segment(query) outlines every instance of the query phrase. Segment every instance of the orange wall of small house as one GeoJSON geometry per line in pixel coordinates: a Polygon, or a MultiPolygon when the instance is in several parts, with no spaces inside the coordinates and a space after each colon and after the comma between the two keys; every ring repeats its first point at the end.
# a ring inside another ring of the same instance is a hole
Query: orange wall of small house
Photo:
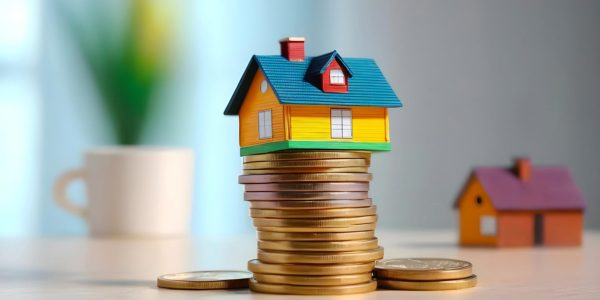
{"type": "Polygon", "coordinates": [[[377,107],[334,107],[323,105],[285,105],[286,117],[289,123],[289,139],[294,140],[329,141],[382,142],[389,142],[387,113],[387,108],[377,107]],[[352,138],[338,139],[331,138],[331,108],[338,108],[351,109],[352,113],[352,138]]]}
{"type": "Polygon", "coordinates": [[[241,107],[239,114],[239,131],[240,147],[246,147],[266,143],[280,141],[285,139],[284,108],[279,102],[270,85],[269,85],[265,94],[261,93],[261,84],[265,77],[262,71],[258,70],[252,82],[241,107]],[[272,127],[272,138],[264,139],[259,139],[258,116],[259,111],[271,109],[272,127]]]}
{"type": "Polygon", "coordinates": [[[582,241],[583,225],[583,213],[580,211],[553,211],[543,213],[543,244],[550,246],[574,246],[581,245],[582,241]]]}
{"type": "Polygon", "coordinates": [[[321,85],[324,92],[328,92],[347,93],[348,91],[348,74],[345,69],[340,66],[338,62],[334,59],[327,68],[324,74],[323,72],[321,85]],[[344,74],[344,84],[342,85],[330,84],[330,73],[332,69],[341,69],[344,74]]]}
{"type": "Polygon", "coordinates": [[[501,212],[498,216],[498,231],[497,246],[504,247],[533,246],[534,242],[534,214],[527,212],[501,212]]]}
{"type": "Polygon", "coordinates": [[[489,245],[491,246],[496,244],[496,236],[487,236],[481,235],[480,222],[482,216],[496,216],[497,213],[491,202],[489,197],[481,184],[475,177],[471,176],[459,199],[459,223],[460,245],[489,245]],[[478,205],[477,196],[481,197],[481,203],[478,205]]]}

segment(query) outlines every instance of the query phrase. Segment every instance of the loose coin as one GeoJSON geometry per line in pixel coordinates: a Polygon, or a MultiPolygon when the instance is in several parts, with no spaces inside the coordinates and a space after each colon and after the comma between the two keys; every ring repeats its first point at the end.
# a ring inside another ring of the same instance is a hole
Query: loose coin
{"type": "Polygon", "coordinates": [[[346,232],[363,231],[374,230],[376,227],[376,223],[369,223],[365,224],[350,225],[342,227],[274,227],[270,226],[258,227],[257,225],[257,231],[284,232],[346,232]]]}
{"type": "Polygon", "coordinates": [[[358,284],[363,283],[367,283],[372,281],[372,272],[367,273],[340,275],[316,276],[294,275],[284,275],[270,274],[254,273],[254,279],[259,282],[263,283],[296,285],[305,286],[334,286],[358,284]]]}
{"type": "Polygon", "coordinates": [[[329,168],[302,168],[268,169],[243,170],[243,175],[252,175],[275,174],[302,173],[368,173],[368,167],[333,167],[329,168]]]}
{"type": "Polygon", "coordinates": [[[367,151],[297,151],[293,152],[279,152],[244,156],[244,163],[250,162],[263,161],[295,160],[306,160],[329,159],[360,158],[370,160],[371,156],[371,153],[367,151]]]}
{"type": "Polygon", "coordinates": [[[372,205],[372,200],[369,198],[366,199],[348,200],[337,200],[293,201],[249,201],[250,208],[270,209],[289,210],[323,209],[340,208],[345,208],[368,207],[372,205]]]}
{"type": "Polygon", "coordinates": [[[255,200],[327,200],[333,200],[346,199],[350,200],[357,199],[363,199],[368,198],[368,192],[244,192],[244,200],[250,201],[255,200]]]}
{"type": "Polygon", "coordinates": [[[365,182],[339,182],[317,183],[303,182],[305,183],[274,183],[252,184],[245,184],[245,192],[266,192],[273,191],[277,192],[282,191],[340,191],[346,192],[363,191],[369,191],[369,183],[365,182]]]}
{"type": "Polygon", "coordinates": [[[369,161],[362,159],[324,159],[322,160],[293,160],[271,161],[248,162],[243,164],[244,170],[273,169],[286,168],[317,168],[350,167],[369,167],[369,161]]]}
{"type": "Polygon", "coordinates": [[[416,281],[384,279],[377,279],[378,287],[390,289],[415,290],[425,291],[446,290],[451,290],[468,288],[476,286],[477,282],[477,278],[476,275],[472,275],[466,278],[460,279],[447,280],[435,281],[416,281]]]}
{"type": "Polygon", "coordinates": [[[241,175],[237,178],[240,184],[258,183],[287,182],[368,182],[372,180],[372,174],[368,173],[299,173],[295,174],[279,174],[257,175],[241,175]]]}
{"type": "Polygon", "coordinates": [[[404,280],[441,280],[465,278],[472,275],[472,264],[466,261],[453,259],[435,258],[409,258],[407,259],[399,258],[397,259],[388,259],[377,262],[375,269],[375,274],[377,278],[395,279],[404,280]]]}
{"type": "Polygon", "coordinates": [[[274,241],[258,240],[258,249],[265,250],[288,251],[317,251],[324,252],[357,251],[368,250],[378,248],[378,242],[377,238],[366,240],[336,241],[274,241]]]}
{"type": "Polygon", "coordinates": [[[383,247],[379,247],[375,249],[362,251],[342,252],[286,252],[258,250],[258,259],[263,262],[270,263],[281,263],[286,264],[290,263],[311,264],[324,264],[347,263],[361,263],[373,261],[383,258],[383,247]]]}
{"type": "Polygon", "coordinates": [[[180,289],[227,289],[244,288],[248,287],[248,280],[253,276],[251,272],[240,271],[216,270],[214,271],[207,271],[187,272],[163,275],[157,278],[157,286],[161,288],[180,289]]]}
{"type": "Polygon", "coordinates": [[[304,210],[284,210],[262,209],[250,209],[250,216],[254,218],[298,218],[296,219],[305,218],[327,218],[348,217],[361,216],[376,215],[376,206],[374,205],[370,207],[360,208],[350,208],[328,209],[304,210]]]}
{"type": "Polygon", "coordinates": [[[374,237],[374,231],[341,232],[334,233],[326,232],[269,232],[257,231],[258,240],[290,241],[344,241],[357,240],[370,239],[374,237]]]}
{"type": "Polygon", "coordinates": [[[257,227],[273,227],[271,226],[280,227],[342,227],[352,225],[375,223],[377,220],[376,214],[371,216],[363,216],[343,218],[308,219],[290,219],[268,218],[252,218],[253,225],[257,227]]]}
{"type": "Polygon", "coordinates": [[[375,262],[347,264],[324,264],[320,265],[308,264],[273,264],[262,262],[256,259],[248,261],[248,270],[254,273],[276,274],[299,275],[339,275],[350,274],[371,273],[373,269],[375,262]]]}
{"type": "Polygon", "coordinates": [[[309,295],[339,295],[363,293],[374,291],[377,287],[376,281],[373,281],[366,283],[351,285],[329,286],[326,287],[322,286],[301,286],[278,284],[272,284],[262,283],[252,279],[250,281],[250,289],[257,292],[267,293],[284,294],[309,295]]]}

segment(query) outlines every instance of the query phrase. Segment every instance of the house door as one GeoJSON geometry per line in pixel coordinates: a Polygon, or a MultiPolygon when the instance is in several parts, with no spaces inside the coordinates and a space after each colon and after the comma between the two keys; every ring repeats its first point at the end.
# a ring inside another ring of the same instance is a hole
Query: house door
{"type": "Polygon", "coordinates": [[[543,240],[543,215],[541,214],[535,214],[534,219],[534,244],[537,245],[542,245],[544,241],[543,240]]]}

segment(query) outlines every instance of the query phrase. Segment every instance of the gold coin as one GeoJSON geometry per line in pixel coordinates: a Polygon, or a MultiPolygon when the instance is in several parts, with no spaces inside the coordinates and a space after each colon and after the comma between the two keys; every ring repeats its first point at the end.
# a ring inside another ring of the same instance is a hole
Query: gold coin
{"type": "Polygon", "coordinates": [[[163,275],[157,278],[157,286],[161,288],[180,289],[227,289],[244,288],[248,287],[248,280],[253,277],[251,272],[240,271],[216,270],[214,271],[207,271],[187,272],[163,275]]]}
{"type": "Polygon", "coordinates": [[[278,284],[273,284],[261,283],[251,278],[249,287],[252,291],[264,293],[284,294],[305,295],[341,295],[363,293],[370,292],[376,290],[378,284],[374,280],[370,282],[366,283],[351,285],[329,286],[301,286],[278,284]]]}
{"type": "Polygon", "coordinates": [[[248,162],[243,164],[243,169],[246,170],[271,169],[288,168],[321,168],[344,167],[369,167],[369,161],[362,159],[324,159],[322,160],[294,160],[274,161],[270,161],[248,162]]]}
{"type": "Polygon", "coordinates": [[[305,191],[333,191],[354,192],[369,191],[369,182],[336,182],[320,183],[306,182],[300,183],[274,183],[252,184],[245,184],[245,192],[266,192],[275,191],[273,192],[286,191],[298,192],[305,191]]]}
{"type": "Polygon", "coordinates": [[[330,251],[334,252],[347,251],[358,251],[374,249],[378,247],[378,242],[377,238],[366,240],[336,241],[272,241],[258,240],[258,249],[265,250],[288,251],[315,251],[328,252],[330,251]]]}
{"type": "Polygon", "coordinates": [[[383,258],[383,247],[377,247],[379,248],[362,251],[336,252],[287,252],[258,250],[258,259],[263,262],[270,263],[276,263],[291,264],[295,263],[304,264],[324,264],[347,263],[361,263],[379,260],[379,259],[383,258]]]}
{"type": "Polygon", "coordinates": [[[263,161],[295,160],[307,160],[328,159],[361,158],[369,161],[371,157],[371,153],[367,151],[295,151],[293,152],[279,152],[244,156],[244,163],[250,162],[263,161]]]}
{"type": "Polygon", "coordinates": [[[365,224],[350,225],[341,227],[279,227],[267,226],[261,227],[257,226],[257,231],[283,232],[346,232],[363,231],[374,230],[376,227],[376,223],[369,223],[365,224]]]}
{"type": "Polygon", "coordinates": [[[260,183],[285,182],[368,182],[372,180],[372,174],[368,173],[298,173],[294,174],[281,174],[259,175],[239,175],[238,180],[239,184],[260,183]]]}
{"type": "Polygon", "coordinates": [[[248,201],[257,200],[283,200],[281,201],[290,200],[338,200],[342,199],[346,200],[363,199],[368,198],[368,192],[244,192],[244,200],[248,201]]]}
{"type": "Polygon", "coordinates": [[[371,273],[373,269],[375,262],[344,264],[324,264],[320,265],[308,264],[269,264],[255,259],[248,262],[248,270],[255,273],[274,274],[301,275],[339,275],[350,274],[371,273]]]}
{"type": "Polygon", "coordinates": [[[468,288],[476,286],[477,282],[477,278],[476,275],[472,275],[466,278],[460,279],[445,280],[437,281],[409,281],[403,280],[381,279],[377,279],[378,287],[389,289],[415,290],[426,291],[447,290],[451,290],[468,288]]]}
{"type": "Polygon", "coordinates": [[[334,233],[326,232],[269,232],[257,231],[258,239],[263,240],[286,241],[344,241],[355,240],[370,239],[374,237],[374,231],[341,232],[334,233]]]}
{"type": "Polygon", "coordinates": [[[250,216],[254,218],[325,218],[348,217],[361,216],[376,215],[376,205],[363,208],[350,208],[328,209],[306,210],[284,210],[262,209],[250,209],[250,216]]]}
{"type": "Polygon", "coordinates": [[[323,209],[340,208],[345,208],[368,207],[372,205],[372,201],[369,197],[368,199],[346,200],[331,200],[299,201],[249,201],[250,208],[270,209],[289,210],[323,209]]]}
{"type": "Polygon", "coordinates": [[[263,169],[243,170],[243,175],[253,175],[276,174],[280,174],[303,173],[368,173],[368,167],[336,167],[326,168],[320,167],[322,168],[292,168],[270,169],[263,169]]]}
{"type": "Polygon", "coordinates": [[[254,273],[254,279],[259,282],[263,283],[296,285],[305,286],[332,286],[349,285],[372,282],[372,272],[368,273],[354,274],[339,275],[317,276],[293,275],[264,274],[258,273],[254,273]]]}
{"type": "Polygon", "coordinates": [[[378,220],[376,214],[371,216],[363,216],[344,218],[309,219],[289,219],[267,218],[252,218],[253,225],[257,227],[291,227],[342,227],[352,225],[367,224],[374,223],[378,220]]]}
{"type": "Polygon", "coordinates": [[[410,258],[406,259],[400,258],[395,259],[388,259],[377,262],[375,269],[375,274],[377,278],[395,279],[402,280],[426,280],[430,281],[466,278],[472,274],[472,264],[466,261],[453,259],[435,258],[410,258]]]}

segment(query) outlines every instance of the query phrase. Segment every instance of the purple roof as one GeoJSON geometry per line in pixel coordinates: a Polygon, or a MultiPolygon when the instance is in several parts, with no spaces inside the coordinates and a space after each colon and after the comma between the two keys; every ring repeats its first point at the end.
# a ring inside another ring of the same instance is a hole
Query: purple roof
{"type": "Polygon", "coordinates": [[[585,208],[585,202],[569,171],[566,167],[537,167],[531,166],[531,178],[527,181],[520,180],[511,169],[492,167],[479,167],[474,170],[474,174],[480,181],[486,192],[490,197],[494,207],[498,210],[581,210],[585,208]]]}

